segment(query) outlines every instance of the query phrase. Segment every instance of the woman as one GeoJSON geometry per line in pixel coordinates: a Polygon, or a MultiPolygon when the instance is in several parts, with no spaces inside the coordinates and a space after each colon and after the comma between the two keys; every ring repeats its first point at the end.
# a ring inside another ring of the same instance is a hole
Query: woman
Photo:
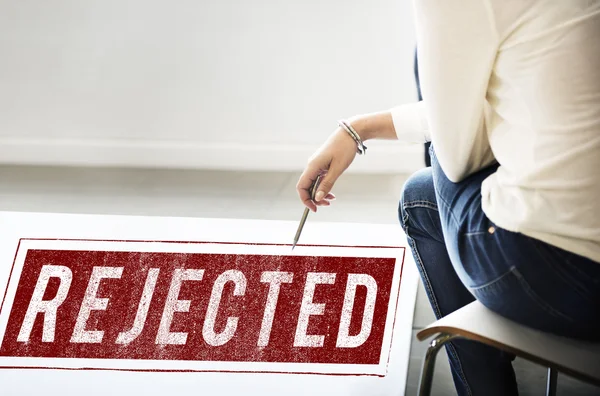
{"type": "MultiPolygon", "coordinates": [[[[464,0],[460,2],[442,0],[419,0],[414,2],[419,58],[419,71],[423,101],[372,114],[359,115],[347,120],[348,126],[338,128],[311,158],[296,187],[303,203],[312,210],[328,205],[334,183],[355,158],[358,144],[371,139],[398,139],[410,142],[431,141],[431,166],[416,173],[405,183],[398,214],[435,314],[439,319],[477,299],[493,311],[520,323],[546,332],[586,340],[600,341],[600,43],[600,1],[592,0],[464,0]],[[313,203],[307,191],[318,173],[325,174],[313,203]]],[[[460,395],[518,395],[511,356],[481,344],[462,340],[447,345],[455,385],[460,395]]]]}

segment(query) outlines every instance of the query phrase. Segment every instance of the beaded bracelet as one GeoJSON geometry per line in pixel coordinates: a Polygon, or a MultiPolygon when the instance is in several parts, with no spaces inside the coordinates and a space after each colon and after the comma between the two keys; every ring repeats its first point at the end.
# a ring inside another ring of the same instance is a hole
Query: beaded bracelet
{"type": "Polygon", "coordinates": [[[353,139],[356,142],[357,146],[357,153],[360,155],[366,154],[367,147],[364,145],[361,139],[358,134],[351,125],[347,121],[343,120],[339,120],[338,125],[344,129],[353,139]]]}

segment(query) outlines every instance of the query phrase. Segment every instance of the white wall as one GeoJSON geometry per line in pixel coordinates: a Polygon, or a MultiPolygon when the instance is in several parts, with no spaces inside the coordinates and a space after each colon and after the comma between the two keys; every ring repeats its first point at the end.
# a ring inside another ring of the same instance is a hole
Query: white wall
{"type": "MultiPolygon", "coordinates": [[[[253,0],[18,0],[0,0],[0,162],[16,163],[149,166],[301,170],[307,158],[335,127],[337,119],[358,113],[380,110],[416,99],[413,71],[414,34],[410,0],[253,0]]],[[[396,172],[421,166],[422,147],[377,142],[367,156],[355,162],[351,170],[362,171],[396,172]]]]}

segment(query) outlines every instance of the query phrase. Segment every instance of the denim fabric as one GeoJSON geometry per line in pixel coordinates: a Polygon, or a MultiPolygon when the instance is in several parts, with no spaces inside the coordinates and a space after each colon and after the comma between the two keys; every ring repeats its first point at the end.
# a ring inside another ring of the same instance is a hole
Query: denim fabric
{"type": "MultiPolygon", "coordinates": [[[[600,342],[600,264],[529,237],[502,229],[488,219],[481,209],[481,182],[498,168],[494,166],[477,173],[458,183],[450,182],[438,164],[434,150],[430,147],[431,167],[416,172],[405,184],[399,207],[400,222],[406,234],[429,300],[438,319],[476,300],[503,316],[527,326],[558,335],[600,342]]],[[[512,364],[514,356],[477,342],[465,340],[456,340],[446,345],[454,381],[459,395],[517,395],[518,391],[512,364]]]]}

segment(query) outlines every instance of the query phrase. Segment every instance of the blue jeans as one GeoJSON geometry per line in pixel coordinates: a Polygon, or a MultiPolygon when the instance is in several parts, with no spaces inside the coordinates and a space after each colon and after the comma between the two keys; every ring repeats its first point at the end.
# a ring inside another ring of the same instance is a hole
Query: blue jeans
{"type": "MultiPolygon", "coordinates": [[[[574,338],[596,341],[600,341],[600,264],[532,238],[502,229],[486,217],[481,207],[481,182],[497,169],[497,165],[481,171],[458,183],[450,182],[440,167],[431,147],[431,167],[418,171],[405,184],[399,208],[400,222],[406,234],[430,303],[437,318],[441,318],[477,299],[491,310],[518,323],[547,332],[574,338]]],[[[512,364],[514,356],[480,343],[466,340],[456,340],[446,345],[454,381],[459,395],[511,396],[519,394],[512,364]]]]}

